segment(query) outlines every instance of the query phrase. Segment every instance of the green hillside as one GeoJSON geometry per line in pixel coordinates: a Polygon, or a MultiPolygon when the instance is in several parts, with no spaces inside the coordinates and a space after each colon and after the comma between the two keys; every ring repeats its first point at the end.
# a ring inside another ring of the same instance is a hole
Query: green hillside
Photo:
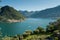
{"type": "Polygon", "coordinates": [[[17,20],[24,19],[24,16],[19,12],[12,7],[8,6],[5,6],[1,8],[0,11],[0,21],[7,21],[8,19],[12,19],[17,20]]]}

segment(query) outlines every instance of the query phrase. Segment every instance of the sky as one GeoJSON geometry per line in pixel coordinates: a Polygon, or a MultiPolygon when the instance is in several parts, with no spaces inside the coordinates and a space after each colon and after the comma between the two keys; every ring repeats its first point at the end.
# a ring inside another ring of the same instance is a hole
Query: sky
{"type": "Polygon", "coordinates": [[[2,2],[0,2],[0,6],[3,6],[8,5],[15,8],[17,10],[24,10],[33,11],[44,10],[45,9],[54,7],[60,5],[60,0],[2,0],[2,2]]]}

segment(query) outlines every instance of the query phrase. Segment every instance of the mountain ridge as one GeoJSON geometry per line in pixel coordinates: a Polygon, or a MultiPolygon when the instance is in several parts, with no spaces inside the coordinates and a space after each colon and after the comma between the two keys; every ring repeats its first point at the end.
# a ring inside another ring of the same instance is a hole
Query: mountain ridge
{"type": "Polygon", "coordinates": [[[60,17],[60,6],[57,6],[57,7],[45,9],[46,10],[39,11],[39,12],[32,15],[31,16],[31,17],[36,18],[55,18],[60,17]]]}
{"type": "Polygon", "coordinates": [[[25,12],[24,11],[22,12],[24,16],[26,16],[27,18],[60,18],[60,5],[57,6],[52,8],[48,8],[40,11],[33,11],[33,12],[31,12],[31,13],[27,11],[27,12],[25,12]],[[28,15],[28,13],[30,13],[30,15],[28,15]],[[26,16],[27,14],[28,16],[26,16]],[[24,12],[24,13],[23,12],[24,12]],[[27,13],[28,12],[28,13],[27,13]],[[26,13],[26,14],[25,14],[26,13]]]}
{"type": "Polygon", "coordinates": [[[5,6],[1,7],[0,14],[0,21],[8,21],[9,20],[13,22],[12,20],[17,20],[24,19],[24,16],[15,9],[14,8],[7,5],[8,6],[5,6]]]}

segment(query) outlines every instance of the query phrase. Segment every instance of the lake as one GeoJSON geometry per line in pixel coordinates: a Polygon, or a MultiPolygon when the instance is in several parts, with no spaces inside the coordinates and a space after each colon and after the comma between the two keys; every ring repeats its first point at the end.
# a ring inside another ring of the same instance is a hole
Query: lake
{"type": "Polygon", "coordinates": [[[54,19],[45,19],[39,18],[41,19],[30,18],[28,18],[22,22],[12,23],[0,23],[0,29],[4,36],[5,35],[11,35],[22,34],[27,30],[33,30],[31,31],[35,30],[38,26],[44,27],[42,28],[46,28],[46,26],[50,23],[48,22],[52,22],[56,20],[54,19]]]}

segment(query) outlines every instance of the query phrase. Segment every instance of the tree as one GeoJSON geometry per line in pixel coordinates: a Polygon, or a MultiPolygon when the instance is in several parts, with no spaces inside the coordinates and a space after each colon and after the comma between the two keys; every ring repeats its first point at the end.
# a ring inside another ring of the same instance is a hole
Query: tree
{"type": "Polygon", "coordinates": [[[37,29],[33,31],[33,34],[39,34],[39,30],[37,29]]]}
{"type": "Polygon", "coordinates": [[[32,33],[32,31],[30,30],[25,31],[23,34],[24,39],[25,38],[31,35],[32,33]]]}
{"type": "Polygon", "coordinates": [[[54,25],[48,25],[46,29],[47,34],[48,33],[52,33],[55,29],[54,25]]]}
{"type": "Polygon", "coordinates": [[[58,40],[58,37],[55,37],[54,40],[58,40]]]}
{"type": "Polygon", "coordinates": [[[39,26],[35,31],[32,32],[35,34],[40,34],[45,32],[44,28],[43,28],[39,26]]]}
{"type": "Polygon", "coordinates": [[[19,40],[23,40],[23,36],[18,34],[17,36],[19,40]]]}
{"type": "Polygon", "coordinates": [[[39,26],[37,29],[39,30],[39,33],[43,33],[44,32],[44,28],[43,28],[39,26]]]}

